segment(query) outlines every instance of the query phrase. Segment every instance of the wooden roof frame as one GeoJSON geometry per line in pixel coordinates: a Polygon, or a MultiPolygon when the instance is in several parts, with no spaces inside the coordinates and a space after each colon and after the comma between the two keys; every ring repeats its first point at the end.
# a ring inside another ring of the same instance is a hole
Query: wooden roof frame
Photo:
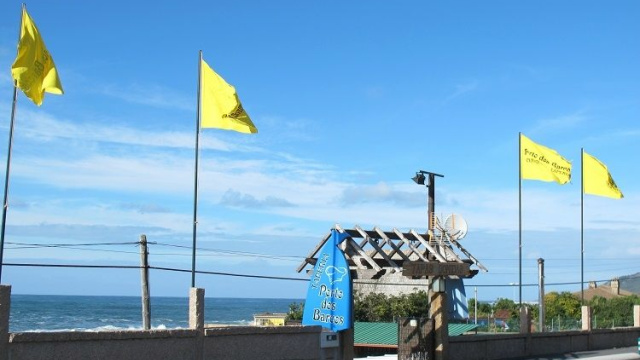
{"type": "MultiPolygon", "coordinates": [[[[444,263],[449,262],[468,263],[476,266],[481,270],[488,271],[478,260],[457,241],[444,232],[437,235],[428,232],[422,234],[412,229],[408,232],[402,232],[395,228],[390,231],[384,231],[377,227],[367,231],[357,225],[352,229],[344,229],[337,223],[333,228],[341,233],[345,233],[349,236],[339,246],[343,252],[352,270],[374,270],[379,273],[384,270],[389,270],[401,273],[403,262],[429,262],[434,261],[444,263]]],[[[317,260],[316,255],[324,245],[331,238],[331,230],[310,252],[296,270],[299,274],[308,265],[314,266],[317,260]]],[[[473,276],[479,271],[474,269],[473,276]]]]}

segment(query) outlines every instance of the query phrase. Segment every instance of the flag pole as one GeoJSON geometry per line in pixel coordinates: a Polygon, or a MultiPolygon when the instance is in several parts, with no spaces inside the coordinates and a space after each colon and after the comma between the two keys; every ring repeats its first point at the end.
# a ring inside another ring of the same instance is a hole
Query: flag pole
{"type": "Polygon", "coordinates": [[[584,205],[583,207],[584,199],[584,160],[583,162],[584,154],[584,148],[581,148],[581,205],[580,210],[581,208],[581,228],[580,226],[581,232],[581,304],[584,305],[584,205]]]}
{"type": "Polygon", "coordinates": [[[193,224],[192,255],[191,287],[195,287],[196,252],[197,224],[197,214],[198,192],[199,155],[200,120],[201,96],[201,83],[202,81],[201,76],[202,50],[199,51],[198,74],[197,99],[196,124],[195,156],[194,192],[193,224]]]}
{"type": "Polygon", "coordinates": [[[8,195],[10,175],[10,169],[12,154],[13,133],[15,121],[15,115],[17,99],[17,82],[14,80],[14,86],[12,107],[10,123],[8,147],[7,156],[5,177],[4,194],[3,200],[2,221],[0,229],[0,283],[1,283],[3,259],[5,235],[7,213],[8,209],[8,195]]]}
{"type": "MultiPolygon", "coordinates": [[[[10,124],[8,146],[6,166],[3,203],[2,217],[0,228],[0,283],[1,283],[3,263],[4,248],[6,224],[6,220],[8,208],[8,195],[10,175],[10,167],[12,155],[13,132],[14,130],[18,88],[17,80],[14,80],[14,84],[12,106],[10,124]]],[[[26,6],[23,2],[22,6],[20,26],[18,33],[18,43],[20,41],[22,26],[22,14],[25,10],[26,6]]]]}
{"type": "Polygon", "coordinates": [[[519,241],[519,280],[518,284],[519,290],[519,308],[522,309],[522,175],[522,151],[521,144],[522,134],[520,131],[519,136],[519,147],[518,151],[519,167],[519,173],[518,177],[519,187],[519,241]]]}

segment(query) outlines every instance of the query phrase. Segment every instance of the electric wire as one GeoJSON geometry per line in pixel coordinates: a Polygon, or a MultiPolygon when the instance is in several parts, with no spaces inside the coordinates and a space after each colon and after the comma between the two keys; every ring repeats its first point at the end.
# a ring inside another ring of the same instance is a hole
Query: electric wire
{"type": "MultiPolygon", "coordinates": [[[[4,266],[27,267],[40,267],[63,268],[90,268],[113,269],[143,269],[145,266],[133,265],[95,265],[73,264],[12,263],[3,263],[4,266]]],[[[236,277],[264,279],[294,281],[309,281],[309,278],[301,278],[261,275],[210,271],[196,270],[195,272],[199,274],[236,277]]],[[[149,269],[167,271],[190,273],[191,270],[167,267],[152,266],[148,266],[149,269]]],[[[465,287],[512,287],[517,285],[501,284],[465,284],[465,287]]],[[[544,284],[547,286],[578,285],[582,282],[563,282],[553,283],[549,282],[544,284]]],[[[361,284],[377,284],[375,281],[357,280],[355,282],[361,284]]],[[[524,284],[523,282],[522,287],[535,287],[539,285],[534,283],[524,284]]],[[[395,285],[406,286],[406,283],[386,283],[386,285],[395,285]]],[[[640,277],[640,274],[625,276],[625,279],[640,277]]],[[[606,282],[610,280],[606,279],[604,280],[595,280],[595,282],[606,282]]],[[[415,284],[410,285],[415,286],[415,284]]]]}
{"type": "MultiPolygon", "coordinates": [[[[110,246],[133,245],[138,246],[140,242],[115,242],[93,243],[60,243],[50,244],[34,243],[12,242],[5,242],[6,245],[19,245],[6,248],[14,250],[21,249],[44,248],[61,248],[85,251],[94,251],[115,252],[137,254],[137,252],[119,250],[97,249],[84,249],[76,247],[78,246],[110,246]]],[[[262,258],[285,261],[299,261],[305,258],[304,256],[262,254],[243,251],[217,249],[201,248],[199,247],[195,250],[240,257],[249,257],[262,258]]],[[[146,244],[188,249],[191,250],[191,246],[186,246],[153,242],[149,242],[146,244]]],[[[191,254],[183,253],[153,253],[154,256],[192,256],[191,254]]],[[[216,256],[212,254],[199,254],[203,256],[216,256]]]]}
{"type": "MultiPolygon", "coordinates": [[[[37,267],[60,268],[88,268],[111,269],[141,269],[145,268],[144,266],[128,265],[96,265],[74,264],[59,264],[25,263],[3,263],[4,266],[27,267],[37,267]]],[[[202,274],[237,277],[278,280],[301,281],[309,281],[305,278],[299,278],[263,275],[245,274],[197,270],[194,272],[202,274]]],[[[191,273],[191,270],[166,267],[148,266],[149,269],[167,271],[191,273]]]]}
{"type": "MultiPolygon", "coordinates": [[[[17,246],[8,249],[57,248],[86,251],[97,251],[134,254],[139,252],[121,250],[103,249],[91,249],[79,248],[79,246],[123,246],[128,245],[139,246],[140,242],[112,242],[90,243],[58,243],[46,244],[40,243],[6,242],[6,244],[17,246]]],[[[262,254],[243,251],[203,248],[196,248],[202,252],[211,252],[216,254],[199,254],[199,256],[216,256],[220,254],[234,256],[264,258],[285,261],[298,261],[306,258],[302,256],[262,254]]],[[[130,265],[94,265],[72,264],[49,264],[27,263],[2,263],[7,266],[27,267],[74,268],[119,269],[142,269],[144,266],[130,265]]],[[[300,278],[219,272],[198,270],[194,272],[201,274],[237,277],[295,281],[308,281],[308,279],[300,278]]],[[[615,261],[617,266],[612,268],[613,264],[598,264],[591,267],[602,270],[628,270],[628,266],[621,266],[620,261],[638,261],[634,259],[607,259],[599,258],[588,261],[615,261]]],[[[164,271],[185,272],[191,272],[191,270],[166,267],[148,266],[149,269],[164,271]]],[[[512,287],[515,285],[501,284],[468,284],[464,287],[512,287]]],[[[146,244],[177,248],[192,249],[189,246],[152,242],[146,244]]],[[[557,283],[545,283],[546,286],[581,285],[581,282],[559,282],[557,283]]],[[[181,253],[153,253],[154,256],[191,256],[191,254],[181,253]]],[[[377,284],[376,282],[363,280],[355,280],[361,284],[377,284]]],[[[522,287],[537,287],[537,283],[521,284],[522,287]]],[[[560,260],[565,261],[569,260],[573,261],[578,259],[569,259],[551,258],[546,261],[560,260]]],[[[493,261],[516,261],[513,259],[487,259],[493,261]]],[[[565,271],[557,271],[560,267],[556,267],[553,273],[558,274],[569,273],[565,271]]],[[[386,283],[390,285],[406,286],[406,283],[386,283]]],[[[532,266],[529,270],[525,270],[526,273],[537,273],[532,266]]],[[[623,277],[632,278],[640,277],[640,273],[623,277]]],[[[493,271],[492,274],[509,274],[512,272],[497,272],[493,271]]],[[[605,282],[610,280],[597,280],[594,282],[605,282]]]]}

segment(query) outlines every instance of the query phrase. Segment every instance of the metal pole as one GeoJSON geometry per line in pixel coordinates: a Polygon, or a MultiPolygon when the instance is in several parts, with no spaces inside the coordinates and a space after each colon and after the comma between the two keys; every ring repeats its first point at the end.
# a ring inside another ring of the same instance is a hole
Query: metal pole
{"type": "Polygon", "coordinates": [[[434,223],[435,205],[435,174],[431,173],[428,173],[428,186],[427,184],[428,190],[428,224],[429,234],[432,235],[432,232],[435,225],[434,223]]]}
{"type": "Polygon", "coordinates": [[[478,305],[477,288],[478,287],[474,287],[475,301],[474,308],[475,306],[474,313],[474,322],[477,326],[477,321],[478,305]]]}
{"type": "MultiPolygon", "coordinates": [[[[6,225],[6,220],[8,208],[8,195],[10,175],[10,168],[12,153],[13,134],[15,122],[15,118],[17,99],[17,87],[18,89],[17,81],[14,81],[14,84],[10,124],[8,145],[4,191],[2,217],[0,228],[0,282],[1,284],[4,249],[4,245],[6,225]]],[[[20,42],[22,31],[22,20],[26,7],[26,6],[23,2],[22,6],[20,26],[18,33],[18,44],[20,42]]]]}
{"type": "Polygon", "coordinates": [[[539,326],[540,332],[544,332],[545,316],[544,293],[545,295],[544,286],[544,259],[540,258],[538,259],[539,281],[539,326]]]}
{"type": "Polygon", "coordinates": [[[193,219],[192,246],[192,274],[191,287],[195,287],[196,254],[197,224],[197,214],[198,192],[199,155],[199,147],[200,125],[201,92],[201,75],[202,51],[199,51],[198,73],[197,100],[196,132],[195,149],[195,163],[194,186],[194,196],[193,219]]]}
{"type": "Polygon", "coordinates": [[[140,245],[141,267],[141,275],[142,297],[142,310],[143,330],[150,330],[151,326],[150,307],[149,278],[148,252],[146,235],[140,235],[140,245]]]}
{"type": "Polygon", "coordinates": [[[522,175],[522,144],[521,146],[522,133],[519,133],[519,157],[518,155],[519,163],[519,173],[518,177],[519,187],[519,194],[518,192],[519,200],[518,214],[519,220],[519,269],[519,304],[520,310],[522,307],[522,175]]]}
{"type": "Polygon", "coordinates": [[[583,208],[584,200],[584,164],[583,160],[584,156],[584,150],[585,149],[581,148],[581,209],[581,269],[581,285],[580,283],[581,291],[581,305],[584,305],[584,206],[583,208]]]}
{"type": "Polygon", "coordinates": [[[2,216],[2,221],[0,227],[0,282],[1,284],[4,247],[7,213],[9,204],[8,203],[8,195],[10,175],[10,169],[12,153],[13,134],[15,122],[15,117],[17,97],[17,82],[14,80],[14,86],[12,106],[9,134],[9,138],[7,156],[5,178],[4,192],[2,216]]]}

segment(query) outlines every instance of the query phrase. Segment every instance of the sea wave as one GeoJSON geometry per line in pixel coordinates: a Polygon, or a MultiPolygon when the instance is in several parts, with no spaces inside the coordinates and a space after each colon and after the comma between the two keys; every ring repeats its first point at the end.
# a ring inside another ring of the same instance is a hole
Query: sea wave
{"type": "MultiPolygon", "coordinates": [[[[106,325],[93,328],[77,328],[55,329],[33,329],[22,331],[26,333],[35,332],[93,332],[116,331],[138,331],[144,329],[141,327],[136,327],[132,326],[124,327],[109,325],[106,325]]],[[[183,329],[185,328],[179,327],[170,327],[170,328],[163,324],[159,324],[161,325],[151,327],[151,330],[156,330],[183,329]]]]}

